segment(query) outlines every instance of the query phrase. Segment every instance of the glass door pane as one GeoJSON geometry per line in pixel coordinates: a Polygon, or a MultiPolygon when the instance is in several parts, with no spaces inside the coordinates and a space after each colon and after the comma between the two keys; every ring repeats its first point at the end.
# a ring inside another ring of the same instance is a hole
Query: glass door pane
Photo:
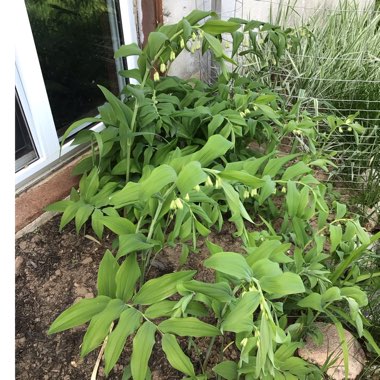
{"type": "Polygon", "coordinates": [[[83,117],[96,115],[98,106],[104,103],[104,98],[96,84],[101,84],[116,94],[120,91],[123,84],[117,75],[117,71],[123,68],[123,62],[113,59],[114,51],[121,44],[120,25],[118,21],[117,2],[113,0],[25,0],[26,5],[36,47],[48,96],[58,135],[62,135],[67,127],[74,121],[83,117]]]}
{"type": "Polygon", "coordinates": [[[15,99],[15,154],[16,172],[32,162],[38,158],[35,147],[32,140],[29,129],[18,95],[16,90],[15,99]]]}

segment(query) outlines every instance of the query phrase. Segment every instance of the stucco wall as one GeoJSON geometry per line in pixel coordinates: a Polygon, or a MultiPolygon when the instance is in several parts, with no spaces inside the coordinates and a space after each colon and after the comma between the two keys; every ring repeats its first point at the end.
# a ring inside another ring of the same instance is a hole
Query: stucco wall
{"type": "MultiPolygon", "coordinates": [[[[267,22],[270,21],[271,7],[272,5],[272,17],[274,17],[279,4],[281,0],[162,0],[164,24],[176,23],[194,9],[209,10],[216,10],[220,15],[222,19],[227,19],[231,17],[238,17],[246,19],[254,19],[267,22]]],[[[204,75],[209,68],[210,64],[208,57],[200,57],[199,51],[192,55],[184,50],[169,69],[169,75],[176,75],[185,78],[204,75]]],[[[318,8],[333,9],[338,6],[340,0],[283,0],[281,4],[293,4],[296,2],[295,11],[290,19],[289,24],[294,25],[311,16],[318,8]]],[[[361,10],[369,6],[374,6],[376,0],[355,0],[361,10]]]]}
{"type": "MultiPolygon", "coordinates": [[[[206,0],[202,1],[190,0],[181,1],[177,0],[163,0],[163,16],[165,24],[170,24],[178,22],[185,16],[195,9],[206,10],[210,10],[212,7],[212,0],[206,0]]],[[[192,54],[184,50],[177,58],[175,62],[171,66],[169,70],[169,75],[174,75],[185,78],[188,78],[194,75],[199,75],[199,72],[202,71],[207,64],[207,58],[200,57],[199,52],[192,54]]]]}
{"type": "MultiPolygon", "coordinates": [[[[242,0],[237,2],[236,0],[238,13],[237,16],[246,19],[254,19],[262,21],[270,21],[271,8],[272,6],[272,17],[276,15],[279,3],[295,5],[294,6],[290,23],[294,25],[310,17],[319,9],[334,9],[338,7],[341,0],[283,0],[281,3],[281,0],[242,0]]],[[[222,0],[222,15],[231,11],[235,4],[235,0],[222,0]]],[[[356,2],[358,9],[362,10],[368,7],[374,6],[375,0],[356,0],[356,2]]]]}

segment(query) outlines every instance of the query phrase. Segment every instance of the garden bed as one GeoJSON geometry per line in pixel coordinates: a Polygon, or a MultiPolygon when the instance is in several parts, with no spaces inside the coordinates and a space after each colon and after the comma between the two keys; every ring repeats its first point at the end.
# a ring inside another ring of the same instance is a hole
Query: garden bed
{"type": "MultiPolygon", "coordinates": [[[[77,299],[95,297],[97,270],[106,248],[110,248],[114,236],[107,235],[101,245],[83,234],[77,235],[73,222],[63,232],[59,232],[60,215],[55,217],[34,231],[22,236],[16,243],[16,379],[22,380],[33,379],[55,379],[72,380],[89,378],[94,366],[99,350],[94,351],[83,359],[80,358],[80,345],[87,326],[79,327],[61,334],[48,336],[47,332],[53,320],[77,299]]],[[[159,380],[183,378],[181,374],[169,366],[160,345],[156,343],[150,363],[153,379],[159,380]]],[[[155,277],[178,269],[180,251],[168,248],[156,261],[149,277],[155,277]]],[[[185,269],[198,269],[196,279],[205,281],[210,280],[211,273],[200,264],[208,255],[203,239],[199,243],[199,253],[190,256],[185,269]]],[[[208,239],[233,251],[241,251],[240,240],[232,237],[232,225],[226,224],[223,230],[220,234],[211,234],[208,239]]],[[[122,379],[123,363],[127,363],[129,353],[127,347],[120,362],[111,373],[109,379],[122,379]]],[[[101,365],[97,379],[106,378],[101,365]]],[[[235,359],[235,352],[229,349],[225,355],[235,359]]],[[[213,353],[209,362],[210,369],[217,359],[213,360],[213,353]]],[[[195,365],[199,360],[194,353],[195,365]]],[[[208,346],[200,347],[205,352],[208,346]]]]}

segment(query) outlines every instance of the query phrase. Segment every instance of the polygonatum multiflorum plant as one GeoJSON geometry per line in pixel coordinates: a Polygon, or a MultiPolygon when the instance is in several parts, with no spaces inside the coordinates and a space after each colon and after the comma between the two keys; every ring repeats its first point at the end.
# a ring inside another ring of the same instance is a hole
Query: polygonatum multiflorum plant
{"type": "Polygon", "coordinates": [[[180,373],[178,378],[196,379],[219,378],[228,379],[321,379],[321,370],[297,357],[297,351],[316,320],[330,320],[335,324],[342,338],[346,372],[349,358],[343,328],[348,327],[365,340],[369,349],[380,353],[379,348],[368,331],[368,322],[360,310],[369,301],[361,286],[367,277],[356,264],[379,235],[370,237],[344,205],[327,194],[327,187],[316,178],[313,171],[319,167],[327,169],[331,162],[317,151],[313,143],[316,121],[295,106],[289,111],[276,93],[227,70],[226,62],[232,63],[235,55],[245,53],[240,49],[243,41],[255,39],[255,28],[268,31],[268,44],[286,40],[287,32],[269,24],[240,20],[220,21],[210,12],[195,11],[176,24],[163,26],[149,36],[147,46],[142,50],[136,45],[122,46],[115,57],[138,55],[138,68],[120,73],[138,82],[126,86],[120,99],[101,86],[107,102],[99,108],[100,117],[81,120],[73,124],[64,135],[64,141],[71,131],[85,122],[103,121],[105,128],[102,132],[82,131],[75,138],[74,143],[92,143],[92,154],[77,165],[76,172],[82,174],[78,189],[73,189],[69,199],[52,204],[48,209],[63,212],[60,229],[74,219],[78,234],[88,223],[100,240],[106,228],[117,235],[112,251],[107,250],[99,266],[96,297],[79,301],[58,316],[48,332],[55,333],[89,322],[81,348],[82,357],[100,347],[99,360],[104,355],[105,374],[109,374],[119,359],[125,345],[131,344],[131,353],[122,379],[150,380],[149,360],[155,344],[160,344],[169,364],[180,373]],[[180,263],[185,264],[189,255],[197,251],[199,240],[208,237],[212,229],[219,231],[227,219],[235,225],[235,238],[240,239],[244,253],[231,252],[210,240],[206,240],[210,255],[202,264],[214,273],[213,281],[197,281],[195,270],[181,270],[151,278],[152,261],[168,246],[181,245],[180,263]],[[221,75],[214,84],[165,76],[168,66],[183,49],[210,51],[221,67],[221,75]],[[281,154],[278,149],[283,138],[301,134],[305,137],[310,153],[281,154]],[[230,33],[233,45],[231,54],[225,52],[222,37],[230,33]],[[239,359],[233,360],[223,355],[228,347],[233,347],[239,359]],[[217,351],[220,362],[210,365],[210,354],[217,351]],[[253,142],[260,145],[260,149],[249,146],[253,142]]]}

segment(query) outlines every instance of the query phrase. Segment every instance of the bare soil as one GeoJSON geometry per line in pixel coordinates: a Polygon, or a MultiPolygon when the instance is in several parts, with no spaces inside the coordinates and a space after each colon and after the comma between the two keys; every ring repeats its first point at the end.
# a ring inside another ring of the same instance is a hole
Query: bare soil
{"type": "MultiPolygon", "coordinates": [[[[55,217],[34,231],[25,235],[16,241],[16,380],[46,380],[51,379],[74,380],[90,379],[99,350],[95,350],[84,359],[80,358],[80,346],[87,326],[82,326],[65,332],[49,336],[47,332],[54,319],[64,310],[77,300],[96,296],[96,282],[98,266],[105,250],[111,247],[114,236],[107,235],[100,244],[88,235],[76,235],[74,224],[69,224],[63,232],[59,232],[60,215],[55,217]]],[[[149,363],[153,380],[180,379],[184,377],[168,364],[158,342],[155,346],[149,363]]],[[[153,277],[178,269],[180,250],[171,248],[165,251],[157,258],[154,268],[149,273],[153,277]]],[[[213,273],[202,267],[201,263],[209,255],[204,241],[200,241],[198,253],[192,253],[183,269],[198,269],[197,280],[211,280],[213,273]]],[[[209,235],[209,239],[231,251],[241,251],[240,241],[232,236],[231,226],[227,222],[221,233],[209,235]]],[[[123,370],[128,361],[130,350],[127,346],[118,363],[107,379],[122,379],[123,370]]],[[[199,341],[200,354],[193,351],[189,354],[197,367],[203,361],[208,347],[208,340],[199,341]]],[[[209,370],[220,360],[219,353],[212,352],[208,366],[209,370]]],[[[225,353],[226,359],[236,359],[236,353],[231,346],[225,353]]],[[[97,379],[106,378],[101,364],[97,379]]],[[[216,348],[223,342],[216,342],[216,348]]],[[[183,341],[184,347],[187,341],[183,341]]]]}

